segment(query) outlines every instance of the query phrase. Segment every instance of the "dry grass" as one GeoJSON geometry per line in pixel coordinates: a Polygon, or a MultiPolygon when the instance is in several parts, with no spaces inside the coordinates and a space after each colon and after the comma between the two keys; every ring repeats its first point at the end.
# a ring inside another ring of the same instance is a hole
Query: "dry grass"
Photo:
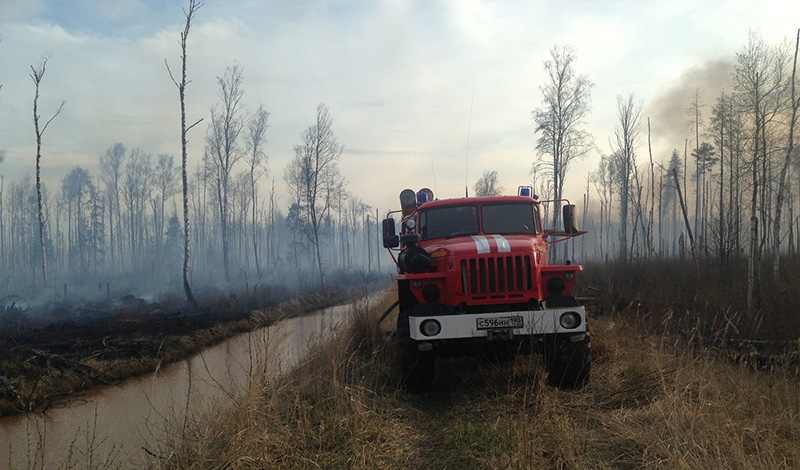
{"type": "Polygon", "coordinates": [[[696,263],[689,259],[655,259],[624,263],[619,261],[587,266],[578,284],[579,294],[598,298],[598,312],[635,312],[647,316],[654,326],[660,323],[663,331],[672,334],[684,334],[689,330],[707,339],[722,332],[748,339],[796,341],[800,336],[800,278],[800,257],[787,258],[782,262],[781,277],[777,280],[772,279],[772,263],[766,259],[761,268],[760,287],[756,293],[756,310],[752,319],[746,316],[747,292],[747,259],[731,259],[723,268],[716,259],[703,259],[696,263]]]}
{"type": "Polygon", "coordinates": [[[789,370],[758,371],[730,361],[726,356],[688,345],[684,340],[652,333],[644,313],[607,314],[593,319],[593,376],[588,388],[576,393],[547,388],[539,356],[519,357],[511,366],[499,367],[467,359],[440,361],[435,392],[417,397],[398,390],[392,367],[391,343],[376,329],[374,321],[393,299],[387,299],[370,308],[355,305],[353,325],[318,345],[299,367],[278,379],[260,379],[243,397],[228,403],[218,403],[205,416],[200,416],[161,449],[165,457],[153,463],[155,468],[440,468],[669,469],[682,468],[749,469],[800,468],[800,398],[798,377],[789,370]]]}

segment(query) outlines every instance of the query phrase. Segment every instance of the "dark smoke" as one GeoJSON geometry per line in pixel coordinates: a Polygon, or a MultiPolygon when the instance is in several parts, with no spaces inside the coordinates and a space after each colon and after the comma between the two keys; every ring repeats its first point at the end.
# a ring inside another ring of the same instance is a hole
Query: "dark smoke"
{"type": "Polygon", "coordinates": [[[700,110],[701,114],[700,141],[709,140],[709,137],[705,136],[703,122],[707,125],[710,121],[712,108],[723,91],[728,95],[732,92],[732,73],[734,62],[728,59],[708,60],[702,65],[687,70],[676,80],[665,88],[646,105],[643,114],[643,135],[646,135],[646,120],[649,116],[651,123],[651,135],[654,161],[667,162],[673,150],[677,148],[682,157],[686,140],[688,139],[689,155],[695,146],[694,113],[690,110],[695,99],[695,92],[699,93],[700,110]]]}

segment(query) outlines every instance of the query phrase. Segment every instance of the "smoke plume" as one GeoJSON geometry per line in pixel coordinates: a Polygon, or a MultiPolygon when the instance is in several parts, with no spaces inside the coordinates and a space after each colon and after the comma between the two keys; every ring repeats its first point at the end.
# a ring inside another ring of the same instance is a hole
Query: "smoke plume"
{"type": "Polygon", "coordinates": [[[685,72],[647,104],[643,114],[644,118],[650,117],[654,161],[667,162],[673,149],[677,149],[682,156],[687,138],[689,153],[695,147],[694,114],[692,107],[697,93],[699,97],[701,122],[700,127],[700,142],[709,138],[705,135],[704,122],[706,126],[710,121],[712,107],[723,92],[730,95],[732,87],[731,74],[734,64],[730,59],[717,59],[708,61],[685,72]]]}

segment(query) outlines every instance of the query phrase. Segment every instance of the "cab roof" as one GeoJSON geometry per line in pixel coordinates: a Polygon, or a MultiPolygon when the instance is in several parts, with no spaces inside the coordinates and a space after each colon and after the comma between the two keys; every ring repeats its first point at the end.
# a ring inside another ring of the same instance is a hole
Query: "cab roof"
{"type": "Polygon", "coordinates": [[[540,201],[527,196],[488,196],[486,197],[473,197],[463,198],[441,199],[423,203],[418,206],[418,210],[441,207],[465,205],[481,205],[489,203],[493,204],[498,203],[517,203],[540,204],[540,201]]]}

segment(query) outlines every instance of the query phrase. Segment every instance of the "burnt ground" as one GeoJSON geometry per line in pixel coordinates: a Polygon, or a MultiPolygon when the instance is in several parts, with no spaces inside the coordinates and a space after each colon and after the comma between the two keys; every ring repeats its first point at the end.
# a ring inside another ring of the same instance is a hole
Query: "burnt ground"
{"type": "Polygon", "coordinates": [[[342,302],[348,298],[346,291],[340,288],[292,297],[285,293],[231,294],[198,299],[203,311],[192,310],[180,297],[151,302],[128,295],[120,299],[98,303],[62,302],[31,309],[25,299],[14,296],[0,300],[0,416],[31,411],[43,411],[73,394],[98,385],[115,383],[129,377],[153,372],[163,364],[180,360],[238,333],[269,325],[282,318],[300,315],[342,302]]]}

